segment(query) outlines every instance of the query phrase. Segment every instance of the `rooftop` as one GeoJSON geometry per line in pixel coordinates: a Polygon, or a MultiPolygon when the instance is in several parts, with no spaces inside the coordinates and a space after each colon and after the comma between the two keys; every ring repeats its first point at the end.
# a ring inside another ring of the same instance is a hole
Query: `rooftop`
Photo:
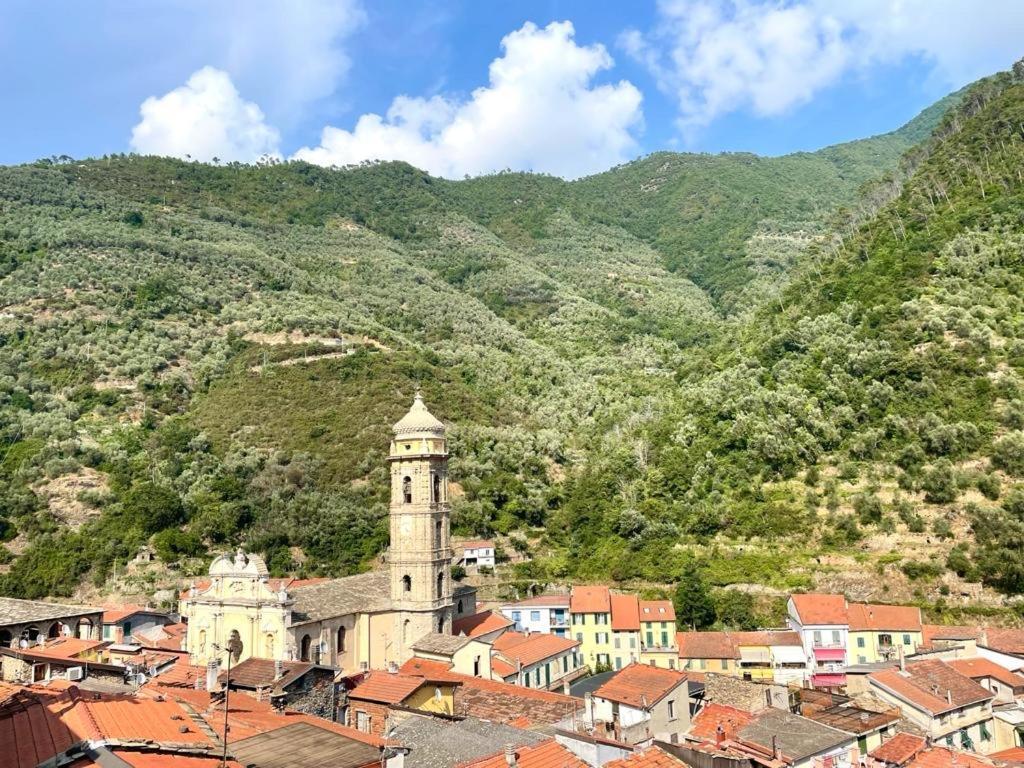
{"type": "Polygon", "coordinates": [[[644,622],[656,621],[675,622],[675,613],[673,603],[669,600],[639,600],[640,620],[644,622]]]}
{"type": "Polygon", "coordinates": [[[424,404],[421,394],[417,391],[411,408],[398,422],[393,425],[393,431],[396,437],[411,436],[420,433],[426,433],[438,436],[445,436],[445,425],[440,420],[433,416],[424,404]]]}
{"type": "Polygon", "coordinates": [[[844,595],[816,593],[791,594],[791,598],[801,625],[846,625],[848,621],[847,614],[847,603],[844,595]]]}
{"type": "MultiPolygon", "coordinates": [[[[356,687],[349,692],[349,696],[355,699],[373,701],[386,704],[400,704],[414,692],[429,682],[427,678],[419,676],[379,671],[368,672],[356,687]]],[[[457,685],[457,683],[446,681],[448,685],[457,685]]]]}
{"type": "Polygon", "coordinates": [[[985,678],[992,678],[1009,686],[1016,690],[1024,688],[1024,675],[1012,672],[988,659],[978,657],[978,658],[952,660],[947,663],[957,672],[974,680],[985,678]]]}
{"type": "Polygon", "coordinates": [[[334,768],[361,768],[381,765],[380,749],[342,734],[308,722],[298,722],[230,743],[231,751],[238,761],[244,765],[254,765],[260,768],[305,768],[311,765],[328,765],[334,768]]]}
{"type": "Polygon", "coordinates": [[[883,670],[871,673],[868,678],[872,683],[907,703],[934,715],[993,698],[993,694],[971,679],[961,674],[945,662],[938,660],[927,660],[907,664],[905,672],[898,669],[883,670]]]}
{"type": "Polygon", "coordinates": [[[293,624],[301,624],[361,612],[365,613],[387,610],[391,606],[389,574],[385,571],[379,570],[337,579],[326,580],[291,588],[290,593],[294,599],[293,624]]]}
{"type": "Polygon", "coordinates": [[[112,624],[140,613],[165,616],[166,613],[155,609],[151,609],[143,606],[131,604],[125,605],[104,605],[103,610],[102,622],[105,624],[112,624]]]}
{"type": "MultiPolygon", "coordinates": [[[[281,662],[283,674],[280,680],[276,680],[276,668],[274,660],[254,657],[250,657],[232,667],[230,675],[230,681],[233,686],[252,689],[277,687],[284,688],[302,677],[316,666],[312,663],[292,661],[285,661],[281,662]]],[[[226,671],[218,675],[222,683],[227,677],[226,671]]]]}
{"type": "Polygon", "coordinates": [[[915,754],[926,746],[927,741],[925,737],[898,731],[895,735],[870,752],[869,756],[877,760],[896,765],[902,765],[911,759],[915,754]]]}
{"type": "Polygon", "coordinates": [[[470,717],[460,720],[449,720],[426,716],[412,716],[400,722],[394,729],[393,738],[403,746],[412,749],[404,759],[404,768],[447,768],[454,764],[492,755],[509,744],[518,747],[529,746],[544,741],[546,737],[535,732],[470,717]]]}
{"type": "Polygon", "coordinates": [[[922,638],[925,645],[930,645],[936,640],[954,641],[959,640],[980,640],[985,632],[980,626],[922,624],[922,638]]]}
{"type": "Polygon", "coordinates": [[[528,634],[508,631],[496,638],[493,643],[493,648],[513,662],[517,661],[525,667],[554,656],[571,650],[579,645],[579,641],[564,637],[543,633],[536,633],[528,634]]]}
{"type": "Polygon", "coordinates": [[[915,607],[891,605],[854,603],[850,603],[848,611],[848,623],[851,631],[869,631],[882,630],[913,632],[920,632],[922,628],[920,609],[915,607]]]}
{"type": "Polygon", "coordinates": [[[633,594],[611,594],[610,598],[611,612],[611,627],[613,631],[640,631],[640,619],[639,602],[637,596],[633,594]]]}
{"type": "Polygon", "coordinates": [[[907,768],[991,768],[992,762],[973,753],[941,747],[930,747],[919,752],[907,766],[907,768]]]}
{"type": "Polygon", "coordinates": [[[570,604],[570,594],[543,594],[512,603],[506,603],[501,607],[513,609],[523,607],[568,607],[570,604]]]}
{"type": "Polygon", "coordinates": [[[487,634],[512,626],[513,622],[498,612],[490,611],[485,611],[454,620],[452,626],[452,630],[455,635],[464,634],[469,637],[476,637],[487,634]]]}
{"type": "Polygon", "coordinates": [[[840,730],[860,735],[868,733],[900,720],[901,716],[896,712],[884,713],[876,712],[852,706],[837,705],[825,709],[809,712],[802,712],[805,717],[840,730]]]}
{"type": "Polygon", "coordinates": [[[703,632],[677,632],[676,639],[679,657],[683,659],[739,659],[739,652],[729,632],[719,632],[705,631],[703,632]]]}
{"type": "Polygon", "coordinates": [[[4,597],[0,597],[0,626],[33,622],[51,621],[58,619],[101,613],[103,609],[97,608],[4,597]]]}
{"type": "Polygon", "coordinates": [[[752,713],[726,705],[710,702],[693,718],[689,734],[692,738],[715,741],[720,726],[722,730],[722,734],[725,739],[733,739],[737,731],[751,722],[753,718],[752,713]]]}
{"type": "Polygon", "coordinates": [[[680,768],[686,764],[681,760],[670,754],[657,746],[652,746],[639,752],[635,752],[627,757],[611,761],[605,764],[604,768],[680,768]]]}
{"type": "Polygon", "coordinates": [[[767,708],[755,714],[752,721],[738,730],[736,739],[770,751],[775,740],[784,757],[793,762],[797,762],[848,743],[852,743],[854,739],[852,735],[801,716],[773,708],[767,708]]]}
{"type": "Polygon", "coordinates": [[[605,586],[574,586],[570,596],[570,610],[574,613],[609,613],[611,609],[610,590],[605,586]]]}
{"type": "Polygon", "coordinates": [[[1014,655],[1024,655],[1024,629],[1013,629],[990,627],[985,629],[985,638],[982,644],[991,649],[1014,655]]]}
{"type": "MultiPolygon", "coordinates": [[[[515,748],[515,765],[519,768],[589,768],[586,764],[565,747],[558,743],[553,738],[535,745],[515,748]]],[[[459,768],[509,768],[504,748],[502,750],[490,756],[459,764],[459,768]]]]}
{"type": "Polygon", "coordinates": [[[450,656],[472,641],[472,637],[453,635],[431,632],[416,640],[411,647],[415,651],[450,656]]]}
{"type": "Polygon", "coordinates": [[[633,663],[620,670],[594,692],[594,696],[624,704],[637,708],[649,708],[687,680],[686,672],[655,667],[645,664],[633,663]]]}
{"type": "Polygon", "coordinates": [[[490,540],[482,539],[473,540],[456,543],[456,546],[465,549],[494,549],[494,542],[490,540]]]}

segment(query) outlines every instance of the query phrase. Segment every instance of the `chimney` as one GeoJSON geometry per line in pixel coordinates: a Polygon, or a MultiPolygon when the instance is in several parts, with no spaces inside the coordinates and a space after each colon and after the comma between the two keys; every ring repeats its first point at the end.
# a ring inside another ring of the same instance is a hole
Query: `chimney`
{"type": "Polygon", "coordinates": [[[284,672],[283,661],[279,660],[275,660],[274,665],[274,680],[280,680],[284,676],[284,672]]]}
{"type": "Polygon", "coordinates": [[[719,724],[716,729],[715,738],[715,743],[720,746],[725,740],[725,730],[721,724],[719,724]]]}
{"type": "Polygon", "coordinates": [[[947,688],[946,695],[947,702],[950,706],[953,703],[952,698],[951,690],[947,688]]]}
{"type": "Polygon", "coordinates": [[[387,667],[388,673],[393,674],[398,674],[399,668],[396,661],[389,661],[387,667]]]}
{"type": "Polygon", "coordinates": [[[504,753],[506,763],[509,768],[517,768],[517,757],[514,745],[506,743],[504,753]]]}
{"type": "Polygon", "coordinates": [[[211,693],[218,692],[221,690],[220,684],[218,679],[219,667],[219,661],[212,660],[207,663],[206,670],[206,690],[211,693]]]}
{"type": "Polygon", "coordinates": [[[778,746],[777,741],[777,737],[773,734],[771,743],[772,749],[772,754],[773,760],[777,761],[781,759],[781,752],[778,746]]]}
{"type": "Polygon", "coordinates": [[[906,672],[906,666],[904,650],[902,644],[897,646],[898,650],[899,660],[899,668],[901,672],[906,672]]]}

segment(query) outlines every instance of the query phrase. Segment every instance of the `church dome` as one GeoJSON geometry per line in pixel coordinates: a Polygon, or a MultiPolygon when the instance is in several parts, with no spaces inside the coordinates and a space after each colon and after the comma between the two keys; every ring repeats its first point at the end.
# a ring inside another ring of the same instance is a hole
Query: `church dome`
{"type": "Polygon", "coordinates": [[[430,413],[423,401],[421,394],[417,392],[412,406],[406,415],[393,426],[395,436],[407,436],[422,433],[428,433],[432,435],[442,437],[445,433],[445,425],[430,413]]]}

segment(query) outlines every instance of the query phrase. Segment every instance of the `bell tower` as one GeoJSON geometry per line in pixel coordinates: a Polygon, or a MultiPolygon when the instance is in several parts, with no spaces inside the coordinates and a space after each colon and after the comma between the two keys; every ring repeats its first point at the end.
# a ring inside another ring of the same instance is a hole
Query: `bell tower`
{"type": "Polygon", "coordinates": [[[389,563],[391,596],[397,622],[396,637],[402,660],[410,656],[411,644],[429,632],[451,633],[452,619],[451,550],[447,466],[448,456],[444,424],[430,413],[418,391],[411,409],[394,427],[389,456],[391,482],[389,563]]]}

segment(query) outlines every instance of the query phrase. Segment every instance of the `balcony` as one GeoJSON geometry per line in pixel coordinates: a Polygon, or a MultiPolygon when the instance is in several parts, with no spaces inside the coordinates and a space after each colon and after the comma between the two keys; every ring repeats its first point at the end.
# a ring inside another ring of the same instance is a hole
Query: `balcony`
{"type": "Polygon", "coordinates": [[[816,661],[821,662],[844,662],[846,658],[846,649],[841,646],[815,646],[813,649],[813,656],[816,661]]]}

